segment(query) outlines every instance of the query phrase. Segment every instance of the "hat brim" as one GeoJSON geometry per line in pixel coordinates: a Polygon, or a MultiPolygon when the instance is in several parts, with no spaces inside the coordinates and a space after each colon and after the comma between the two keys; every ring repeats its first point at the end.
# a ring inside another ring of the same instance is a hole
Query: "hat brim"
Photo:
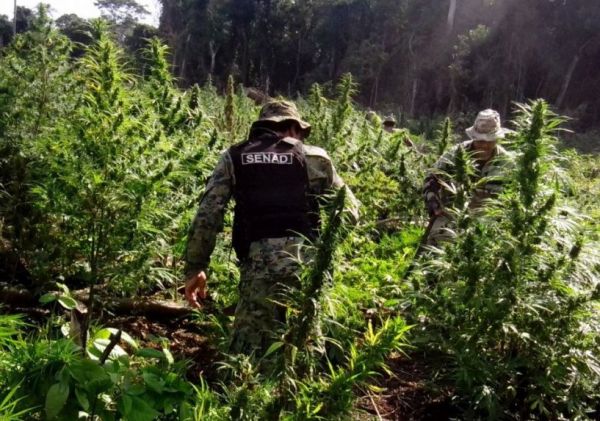
{"type": "Polygon", "coordinates": [[[500,129],[493,133],[481,133],[476,130],[473,125],[465,130],[470,139],[475,140],[491,141],[495,141],[498,139],[504,139],[506,135],[513,132],[512,130],[504,128],[500,128],[500,129]]]}
{"type": "Polygon", "coordinates": [[[278,123],[286,121],[293,121],[297,122],[303,132],[304,132],[305,136],[308,136],[311,130],[311,125],[307,122],[303,120],[287,116],[271,116],[271,117],[259,119],[254,122],[251,126],[254,126],[262,122],[273,122],[278,123]]]}

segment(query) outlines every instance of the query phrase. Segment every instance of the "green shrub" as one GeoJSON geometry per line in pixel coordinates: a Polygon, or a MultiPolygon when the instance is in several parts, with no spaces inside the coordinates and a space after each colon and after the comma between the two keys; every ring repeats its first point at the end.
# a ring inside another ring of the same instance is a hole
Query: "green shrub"
{"type": "Polygon", "coordinates": [[[600,330],[596,309],[599,292],[597,288],[598,265],[597,246],[584,237],[576,211],[563,206],[563,187],[554,134],[562,120],[553,115],[542,100],[521,107],[517,122],[519,130],[510,145],[516,154],[516,170],[504,181],[509,184],[499,198],[491,203],[482,217],[477,218],[466,211],[470,197],[466,191],[457,210],[456,241],[433,251],[424,267],[424,282],[417,294],[417,310],[425,324],[426,349],[442,351],[447,374],[452,380],[469,417],[566,417],[585,417],[598,400],[596,385],[600,379],[600,373],[596,351],[600,330]]]}

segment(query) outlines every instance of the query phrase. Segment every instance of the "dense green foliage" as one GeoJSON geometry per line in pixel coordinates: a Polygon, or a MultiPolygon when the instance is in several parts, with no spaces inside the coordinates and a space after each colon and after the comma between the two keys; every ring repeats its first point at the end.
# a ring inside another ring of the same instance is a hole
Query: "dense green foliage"
{"type": "MultiPolygon", "coordinates": [[[[143,40],[159,34],[174,52],[171,62],[179,81],[186,86],[211,80],[222,88],[230,73],[245,86],[255,86],[270,94],[306,94],[314,82],[328,84],[350,71],[360,84],[357,99],[364,105],[420,120],[423,125],[432,117],[449,114],[455,117],[460,127],[468,123],[464,113],[491,106],[504,114],[509,113],[512,102],[541,97],[576,119],[571,123],[579,129],[597,128],[600,121],[599,80],[596,59],[600,49],[600,6],[596,0],[444,0],[322,0],[300,1],[278,0],[209,0],[187,1],[161,0],[162,10],[158,29],[136,21],[148,12],[135,0],[101,0],[96,2],[126,50],[136,55],[136,64],[140,63],[143,40]]],[[[57,19],[57,27],[74,41],[89,44],[89,22],[70,13],[57,19]]],[[[23,32],[31,27],[33,14],[28,8],[18,7],[17,30],[23,32]]],[[[0,15],[0,48],[12,38],[10,19],[0,15]]]]}
{"type": "MultiPolygon", "coordinates": [[[[485,214],[474,218],[469,209],[469,194],[465,195],[453,210],[456,215],[456,242],[439,250],[434,250],[431,260],[424,263],[426,268],[419,289],[417,307],[424,317],[428,332],[428,349],[440,351],[452,368],[449,372],[467,403],[471,416],[483,414],[491,418],[507,417],[514,411],[524,417],[535,415],[547,416],[584,417],[596,408],[596,391],[600,366],[597,353],[599,320],[597,316],[599,247],[590,237],[589,228],[580,223],[582,215],[567,205],[564,196],[568,188],[557,163],[560,157],[555,149],[554,133],[561,120],[552,114],[543,101],[522,108],[516,123],[520,131],[509,144],[516,153],[516,167],[503,194],[486,208],[485,214]]],[[[457,173],[473,173],[468,160],[460,162],[465,168],[457,173]]]]}
{"type": "Polygon", "coordinates": [[[451,113],[455,115],[491,106],[506,115],[510,110],[512,101],[543,97],[563,110],[568,110],[587,127],[599,124],[599,80],[596,69],[600,43],[600,6],[596,0],[555,1],[551,0],[323,0],[301,1],[277,0],[219,0],[185,1],[162,0],[160,33],[174,51],[174,62],[177,75],[187,83],[204,82],[209,76],[224,83],[227,74],[233,74],[247,86],[257,86],[269,93],[306,93],[314,82],[327,83],[350,71],[360,84],[359,96],[361,103],[377,109],[385,108],[409,117],[429,117],[451,113]]]}
{"type": "MultiPolygon", "coordinates": [[[[342,193],[323,208],[324,228],[301,278],[302,289],[288,298],[289,327],[278,343],[257,359],[222,354],[222,384],[187,381],[183,362],[175,362],[165,341],[158,339],[149,350],[125,333],[93,325],[86,345],[78,347],[68,331],[68,319],[58,311],[44,327],[26,325],[20,317],[0,315],[0,419],[20,419],[22,410],[41,418],[72,419],[80,411],[107,419],[349,419],[354,399],[376,376],[387,373],[386,359],[408,351],[407,342],[440,371],[430,386],[450,388],[457,411],[469,418],[581,418],[597,416],[600,371],[597,353],[600,329],[598,317],[598,158],[557,151],[557,129],[561,122],[542,100],[520,107],[515,118],[516,134],[505,143],[516,159],[505,190],[480,216],[469,211],[470,190],[460,189],[456,181],[470,182],[472,161],[466,155],[456,162],[458,176],[448,187],[460,192],[454,205],[456,241],[423,252],[407,272],[427,221],[419,190],[426,170],[456,139],[449,119],[432,138],[402,130],[389,135],[353,104],[358,86],[346,74],[329,96],[319,84],[297,102],[314,128],[309,141],[328,150],[339,172],[362,203],[360,224],[352,230],[344,221],[342,193]],[[275,373],[264,373],[265,362],[275,373]],[[318,326],[323,337],[314,337],[318,326]]],[[[68,39],[53,29],[42,12],[32,21],[33,30],[19,35],[0,57],[0,272],[7,283],[29,282],[36,294],[62,288],[62,306],[72,308],[70,289],[99,285],[111,294],[132,297],[159,290],[173,290],[181,276],[181,259],[187,229],[205,182],[223,149],[242,139],[258,111],[231,77],[224,97],[209,84],[180,91],[174,84],[167,49],[155,39],[145,45],[142,76],[126,67],[124,54],[99,22],[92,27],[93,42],[76,56],[68,39]],[[16,269],[24,265],[32,282],[16,269]]],[[[230,215],[212,259],[209,285],[218,311],[235,301],[235,267],[230,251],[230,215]]],[[[226,317],[204,318],[197,319],[214,327],[211,341],[223,351],[230,322],[226,317]]]]}

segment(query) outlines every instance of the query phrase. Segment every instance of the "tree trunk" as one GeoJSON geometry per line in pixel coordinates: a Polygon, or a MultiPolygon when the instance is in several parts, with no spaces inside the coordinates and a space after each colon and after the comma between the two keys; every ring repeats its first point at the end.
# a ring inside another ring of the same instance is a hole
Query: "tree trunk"
{"type": "Polygon", "coordinates": [[[303,34],[301,32],[298,37],[296,56],[295,63],[295,74],[292,83],[292,87],[293,85],[294,89],[298,89],[298,87],[297,83],[300,76],[300,64],[301,56],[302,42],[302,38],[303,34]]]}
{"type": "Polygon", "coordinates": [[[449,9],[448,8],[447,27],[447,33],[449,34],[453,32],[455,20],[456,10],[457,4],[457,0],[450,0],[449,9]]]}
{"type": "Polygon", "coordinates": [[[336,51],[335,47],[332,47],[331,60],[329,79],[332,80],[336,79],[335,78],[336,62],[336,51]]]}
{"type": "Polygon", "coordinates": [[[14,0],[13,21],[13,38],[16,37],[17,31],[17,0],[14,0]]]}
{"type": "Polygon", "coordinates": [[[218,52],[219,48],[220,47],[215,47],[214,41],[211,40],[209,43],[210,61],[209,73],[211,76],[214,75],[216,64],[216,56],[218,52]]]}
{"type": "Polygon", "coordinates": [[[179,77],[182,79],[185,79],[185,74],[186,64],[188,52],[188,48],[189,42],[191,38],[191,33],[187,35],[183,50],[182,64],[181,64],[179,77]]]}
{"type": "Polygon", "coordinates": [[[243,84],[246,85],[249,83],[249,45],[248,34],[243,30],[242,43],[242,63],[241,67],[243,84]]]}
{"type": "Polygon", "coordinates": [[[575,70],[583,52],[587,46],[592,40],[594,38],[590,38],[578,49],[573,58],[566,73],[561,89],[556,101],[556,107],[560,109],[562,107],[575,70]]]}
{"type": "Polygon", "coordinates": [[[419,81],[417,77],[414,77],[412,84],[412,90],[410,108],[409,114],[412,118],[414,115],[415,107],[418,90],[419,81]]]}
{"type": "Polygon", "coordinates": [[[380,83],[380,75],[378,74],[375,81],[375,87],[373,101],[373,107],[375,107],[378,101],[378,95],[380,83]]]}

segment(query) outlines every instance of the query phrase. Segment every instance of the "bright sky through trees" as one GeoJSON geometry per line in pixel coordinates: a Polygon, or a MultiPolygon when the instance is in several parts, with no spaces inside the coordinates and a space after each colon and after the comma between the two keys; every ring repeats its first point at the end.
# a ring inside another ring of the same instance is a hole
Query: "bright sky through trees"
{"type": "MultiPolygon", "coordinates": [[[[47,0],[43,2],[50,5],[50,13],[52,17],[57,18],[64,14],[73,13],[84,18],[100,17],[100,10],[94,4],[94,0],[47,0]]],[[[160,6],[158,0],[138,0],[139,3],[146,7],[150,14],[142,19],[143,22],[151,25],[158,26],[160,11],[160,6]]],[[[12,19],[13,13],[13,8],[14,0],[0,0],[0,15],[5,15],[12,19]]],[[[41,2],[38,0],[17,0],[17,5],[33,9],[41,2]]]]}

